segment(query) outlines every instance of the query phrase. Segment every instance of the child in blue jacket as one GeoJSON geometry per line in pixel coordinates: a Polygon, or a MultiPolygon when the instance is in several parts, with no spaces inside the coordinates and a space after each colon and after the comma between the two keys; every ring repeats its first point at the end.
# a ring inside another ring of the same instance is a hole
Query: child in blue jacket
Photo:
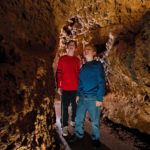
{"type": "Polygon", "coordinates": [[[84,130],[83,126],[87,110],[89,114],[91,119],[92,129],[92,143],[93,148],[95,148],[99,147],[100,143],[99,141],[100,137],[100,131],[99,133],[100,126],[99,122],[100,118],[100,109],[102,105],[102,102],[105,89],[105,76],[103,67],[101,63],[97,61],[94,60],[94,56],[96,55],[96,50],[94,46],[89,44],[87,44],[84,49],[84,56],[86,59],[86,63],[82,66],[79,79],[79,83],[77,91],[76,103],[78,104],[77,107],[76,117],[75,122],[75,134],[71,137],[70,142],[71,143],[75,142],[83,138],[84,134],[84,130]]]}

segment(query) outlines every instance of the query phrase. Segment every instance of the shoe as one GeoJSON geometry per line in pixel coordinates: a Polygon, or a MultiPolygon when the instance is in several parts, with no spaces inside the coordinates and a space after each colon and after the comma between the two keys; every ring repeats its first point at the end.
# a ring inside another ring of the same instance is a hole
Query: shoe
{"type": "Polygon", "coordinates": [[[62,128],[62,135],[64,136],[68,136],[68,126],[66,126],[62,128]]]}
{"type": "Polygon", "coordinates": [[[70,139],[69,142],[70,143],[74,143],[81,140],[82,138],[77,137],[75,134],[73,134],[70,139]]]}
{"type": "Polygon", "coordinates": [[[71,121],[70,124],[72,127],[75,127],[75,122],[73,121],[71,121]]]}
{"type": "Polygon", "coordinates": [[[95,150],[100,147],[100,143],[101,144],[99,140],[92,140],[92,149],[95,150]]]}

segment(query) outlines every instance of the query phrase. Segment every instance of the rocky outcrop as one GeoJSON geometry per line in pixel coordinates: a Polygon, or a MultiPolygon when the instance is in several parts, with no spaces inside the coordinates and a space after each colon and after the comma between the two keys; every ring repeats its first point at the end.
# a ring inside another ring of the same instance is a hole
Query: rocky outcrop
{"type": "Polygon", "coordinates": [[[128,31],[124,31],[124,33],[121,33],[116,37],[109,43],[112,47],[106,59],[108,70],[107,77],[111,93],[106,96],[104,102],[105,111],[105,115],[110,119],[117,123],[122,124],[131,128],[136,128],[142,132],[150,134],[150,130],[149,126],[150,122],[150,77],[149,79],[150,73],[150,17],[150,13],[147,13],[142,19],[137,32],[133,33],[128,33],[128,31]]]}
{"type": "Polygon", "coordinates": [[[107,0],[103,1],[99,0],[82,0],[78,1],[70,0],[56,0],[58,1],[53,1],[51,4],[54,9],[53,12],[54,12],[55,20],[55,24],[60,32],[60,46],[61,52],[64,47],[64,43],[71,38],[72,40],[72,38],[77,40],[79,45],[87,42],[91,42],[96,45],[100,49],[104,49],[105,45],[108,40],[110,31],[115,31],[120,32],[125,28],[129,28],[127,29],[132,30],[135,28],[135,24],[138,24],[141,18],[150,8],[150,4],[149,0],[143,0],[145,1],[137,0],[128,1],[116,0],[107,0]]]}
{"type": "Polygon", "coordinates": [[[0,133],[0,149],[39,149],[37,148],[44,149],[48,147],[55,148],[54,129],[55,118],[54,101],[54,93],[53,86],[54,88],[53,76],[51,72],[52,70],[51,63],[46,63],[49,61],[41,57],[31,56],[20,52],[18,48],[12,46],[8,43],[4,43],[6,44],[1,44],[0,49],[0,90],[1,88],[0,97],[0,133]]]}
{"type": "Polygon", "coordinates": [[[54,127],[55,120],[54,99],[54,86],[55,88],[52,66],[54,55],[53,57],[56,41],[55,37],[57,33],[53,20],[54,18],[48,1],[23,1],[17,0],[13,1],[7,0],[2,0],[0,3],[0,69],[0,137],[0,150],[9,149],[18,149],[22,150],[33,149],[55,149],[56,145],[54,127]]]}

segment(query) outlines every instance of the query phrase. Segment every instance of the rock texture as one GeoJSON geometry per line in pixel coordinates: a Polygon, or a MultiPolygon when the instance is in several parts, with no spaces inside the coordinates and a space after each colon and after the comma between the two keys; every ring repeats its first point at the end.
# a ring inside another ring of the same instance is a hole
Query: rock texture
{"type": "Polygon", "coordinates": [[[55,89],[53,68],[56,68],[58,58],[65,53],[64,48],[65,43],[70,39],[75,39],[78,43],[78,49],[76,55],[82,55],[82,50],[85,43],[93,43],[97,48],[99,56],[103,59],[106,71],[109,91],[106,96],[104,102],[104,115],[115,122],[120,123],[126,126],[137,129],[143,132],[150,134],[149,126],[150,122],[149,117],[150,112],[149,110],[150,106],[149,101],[150,92],[149,87],[150,83],[149,78],[150,67],[149,56],[150,55],[149,46],[150,23],[149,16],[150,4],[149,0],[129,0],[125,1],[119,0],[79,0],[46,0],[42,1],[36,0],[1,0],[0,5],[0,90],[0,149],[55,149],[56,145],[55,143],[54,128],[55,117],[54,104],[54,87],[55,89]]]}
{"type": "Polygon", "coordinates": [[[137,0],[130,0],[126,1],[118,0],[104,0],[106,1],[98,0],[82,0],[78,1],[72,0],[56,0],[58,1],[53,1],[53,5],[52,6],[54,9],[55,23],[58,28],[59,31],[61,31],[60,37],[61,37],[60,43],[60,47],[63,48],[63,43],[64,43],[70,38],[76,39],[78,42],[83,44],[87,42],[91,42],[100,47],[98,48],[104,48],[105,43],[108,41],[108,38],[110,31],[116,31],[120,32],[125,28],[131,29],[133,30],[135,26],[141,18],[150,8],[150,4],[149,0],[143,0],[145,1],[137,0]]]}
{"type": "Polygon", "coordinates": [[[55,139],[54,125],[55,121],[54,98],[54,79],[52,67],[53,58],[54,58],[53,54],[56,42],[55,35],[57,34],[56,29],[53,23],[54,18],[48,1],[25,1],[17,0],[13,1],[7,0],[1,0],[0,3],[0,69],[0,150],[9,149],[17,149],[21,150],[34,149],[55,149],[56,146],[55,139]]]}
{"type": "Polygon", "coordinates": [[[150,13],[147,13],[142,19],[139,25],[139,29],[133,34],[124,31],[124,33],[120,33],[117,38],[115,38],[109,43],[112,47],[106,59],[107,64],[108,68],[108,81],[111,92],[105,99],[104,103],[107,110],[105,113],[109,119],[129,127],[138,129],[142,132],[150,134],[150,127],[149,129],[150,121],[150,77],[149,79],[150,73],[150,17],[150,13]]]}
{"type": "Polygon", "coordinates": [[[52,80],[52,73],[50,73],[51,63],[47,63],[48,61],[41,57],[31,56],[20,52],[17,48],[5,43],[0,45],[0,55],[1,59],[0,66],[0,90],[1,88],[0,97],[0,132],[0,149],[39,149],[46,149],[46,147],[55,147],[54,132],[55,114],[54,105],[53,107],[54,99],[54,89],[53,91],[54,84],[52,80]]]}

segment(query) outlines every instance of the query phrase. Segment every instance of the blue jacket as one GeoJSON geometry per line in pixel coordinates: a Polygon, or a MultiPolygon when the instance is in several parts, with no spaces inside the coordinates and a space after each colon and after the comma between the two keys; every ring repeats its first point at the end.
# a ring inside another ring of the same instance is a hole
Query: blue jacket
{"type": "Polygon", "coordinates": [[[102,100],[104,94],[105,88],[105,76],[103,67],[101,63],[97,61],[93,60],[94,61],[87,62],[82,66],[79,79],[79,83],[77,91],[77,96],[84,95],[92,95],[97,96],[97,100],[99,101],[103,101],[102,100]]]}

